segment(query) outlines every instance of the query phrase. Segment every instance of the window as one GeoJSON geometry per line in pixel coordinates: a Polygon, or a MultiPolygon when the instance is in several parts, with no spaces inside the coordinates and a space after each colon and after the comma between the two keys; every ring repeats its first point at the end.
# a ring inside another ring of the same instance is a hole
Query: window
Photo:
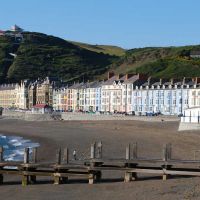
{"type": "Polygon", "coordinates": [[[196,91],[192,91],[192,95],[195,96],[196,96],[196,91]]]}

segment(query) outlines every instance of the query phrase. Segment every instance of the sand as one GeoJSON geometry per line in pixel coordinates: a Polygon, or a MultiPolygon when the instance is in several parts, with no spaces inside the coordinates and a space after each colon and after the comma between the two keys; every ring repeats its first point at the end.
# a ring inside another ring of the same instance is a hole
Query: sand
{"type": "MultiPolygon", "coordinates": [[[[103,143],[103,153],[105,157],[125,157],[125,148],[128,143],[134,142],[138,142],[138,150],[140,156],[146,156],[157,157],[161,156],[163,144],[170,142],[173,146],[173,157],[178,158],[193,158],[194,150],[200,150],[200,132],[178,132],[178,122],[153,122],[131,121],[104,121],[92,122],[84,121],[80,122],[76,121],[70,122],[63,121],[43,122],[30,122],[18,120],[12,120],[0,119],[0,134],[22,136],[35,142],[39,142],[41,146],[39,151],[40,153],[39,160],[49,160],[54,161],[56,149],[60,147],[69,147],[71,152],[75,149],[81,154],[88,156],[89,147],[92,142],[101,140],[103,143]]],[[[196,177],[174,177],[166,181],[162,181],[160,176],[148,176],[139,175],[139,180],[131,183],[123,183],[123,173],[107,173],[103,174],[103,182],[98,184],[90,185],[82,180],[71,180],[68,184],[58,185],[54,185],[46,178],[41,178],[37,184],[24,187],[21,186],[20,177],[5,176],[5,183],[1,186],[1,199],[14,199],[18,200],[27,199],[39,199],[43,200],[60,199],[74,199],[72,200],[87,199],[103,200],[110,199],[187,199],[200,199],[198,195],[200,191],[200,178],[196,177]]]]}

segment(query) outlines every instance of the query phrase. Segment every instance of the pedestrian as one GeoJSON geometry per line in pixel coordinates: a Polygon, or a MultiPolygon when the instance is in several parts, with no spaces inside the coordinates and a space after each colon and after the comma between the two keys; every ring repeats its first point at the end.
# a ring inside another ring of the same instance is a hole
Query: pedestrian
{"type": "Polygon", "coordinates": [[[73,151],[73,157],[75,161],[76,159],[76,150],[73,151]]]}

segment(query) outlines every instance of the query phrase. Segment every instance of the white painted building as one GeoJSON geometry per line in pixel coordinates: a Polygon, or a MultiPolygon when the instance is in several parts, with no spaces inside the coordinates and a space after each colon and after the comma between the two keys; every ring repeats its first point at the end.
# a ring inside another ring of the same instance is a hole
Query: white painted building
{"type": "Polygon", "coordinates": [[[173,115],[177,115],[182,114],[185,109],[189,107],[189,97],[191,85],[194,83],[190,81],[186,82],[184,81],[186,80],[161,80],[163,79],[158,80],[149,78],[147,82],[139,86],[139,85],[136,86],[133,91],[133,111],[134,111],[136,115],[151,115],[156,114],[173,115]]]}
{"type": "Polygon", "coordinates": [[[79,110],[84,111],[91,111],[93,112],[100,111],[101,97],[101,82],[88,82],[79,86],[78,88],[79,100],[78,98],[79,106],[79,110]]]}
{"type": "Polygon", "coordinates": [[[68,108],[67,103],[67,99],[68,95],[67,90],[68,92],[67,87],[63,87],[59,88],[53,89],[53,108],[55,111],[59,111],[63,112],[67,111],[68,108]]]}
{"type": "Polygon", "coordinates": [[[198,123],[199,125],[200,121],[200,107],[191,107],[193,108],[189,108],[184,110],[184,114],[181,118],[181,122],[188,123],[198,123]]]}
{"type": "Polygon", "coordinates": [[[104,112],[109,112],[114,113],[118,112],[123,113],[128,113],[132,112],[132,98],[133,88],[136,84],[140,84],[143,83],[146,77],[143,76],[138,74],[136,75],[128,74],[124,76],[120,77],[119,75],[117,76],[112,75],[108,74],[108,80],[106,81],[102,84],[101,97],[101,111],[104,112]]]}

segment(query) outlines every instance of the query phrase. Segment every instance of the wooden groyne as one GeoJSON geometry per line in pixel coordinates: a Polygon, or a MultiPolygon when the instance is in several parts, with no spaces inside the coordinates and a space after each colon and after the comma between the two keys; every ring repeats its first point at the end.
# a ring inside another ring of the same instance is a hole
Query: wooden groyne
{"type": "Polygon", "coordinates": [[[102,142],[91,144],[89,158],[77,160],[74,152],[73,159],[69,159],[69,149],[65,148],[62,152],[60,147],[56,153],[56,158],[55,162],[37,162],[37,148],[34,148],[31,153],[29,148],[24,149],[24,160],[16,162],[14,161],[4,161],[4,151],[2,147],[0,147],[0,184],[3,184],[5,175],[17,175],[21,177],[23,187],[29,184],[33,184],[37,182],[37,177],[41,176],[52,177],[55,184],[67,183],[71,177],[84,178],[91,184],[101,181],[103,171],[120,171],[124,173],[124,182],[128,182],[138,179],[138,174],[153,174],[160,175],[164,181],[172,175],[195,176],[200,176],[200,160],[192,159],[194,160],[187,160],[173,159],[172,154],[172,145],[168,144],[164,145],[160,158],[143,158],[138,156],[137,147],[137,143],[127,145],[124,158],[118,159],[113,158],[104,160],[103,153],[102,142]]]}

